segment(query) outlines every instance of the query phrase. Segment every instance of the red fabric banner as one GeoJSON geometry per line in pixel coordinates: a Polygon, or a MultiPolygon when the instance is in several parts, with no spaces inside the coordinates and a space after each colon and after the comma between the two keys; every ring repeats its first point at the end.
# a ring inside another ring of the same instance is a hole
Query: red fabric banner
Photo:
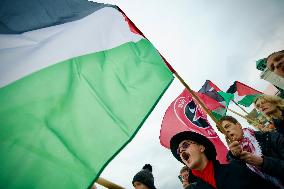
{"type": "Polygon", "coordinates": [[[170,148],[170,139],[176,134],[183,131],[192,131],[201,134],[211,140],[215,146],[217,153],[217,159],[222,163],[227,163],[226,159],[226,155],[228,150],[210,124],[207,119],[207,115],[192,97],[190,93],[185,89],[171,104],[168,108],[164,116],[160,132],[160,141],[161,145],[167,148],[170,148]]]}

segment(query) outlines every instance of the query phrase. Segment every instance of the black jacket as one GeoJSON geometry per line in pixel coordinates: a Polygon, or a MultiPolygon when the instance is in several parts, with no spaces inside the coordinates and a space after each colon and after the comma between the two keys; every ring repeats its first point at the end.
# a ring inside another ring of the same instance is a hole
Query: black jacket
{"type": "MultiPolygon", "coordinates": [[[[257,140],[261,148],[263,156],[263,164],[261,168],[263,172],[275,177],[279,179],[279,180],[283,182],[284,180],[284,136],[276,132],[268,132],[264,133],[259,131],[255,131],[256,140],[257,140]]],[[[229,151],[227,156],[229,160],[235,159],[236,160],[237,158],[233,156],[231,152],[229,151]]]]}
{"type": "MultiPolygon", "coordinates": [[[[284,120],[282,119],[273,119],[273,123],[275,127],[277,132],[283,135],[284,135],[284,120]]],[[[284,119],[284,112],[282,109],[282,116],[284,119]]]]}
{"type": "MultiPolygon", "coordinates": [[[[218,161],[214,162],[214,175],[216,183],[217,189],[254,189],[252,188],[261,189],[276,189],[278,188],[271,183],[263,179],[259,176],[257,175],[253,172],[249,170],[245,164],[239,161],[233,161],[228,164],[220,164],[218,161]]],[[[196,177],[196,188],[201,189],[212,189],[215,188],[204,181],[199,178],[196,177]]]]}
{"type": "Polygon", "coordinates": [[[191,184],[184,189],[198,189],[197,182],[192,182],[194,183],[189,183],[191,184]]]}

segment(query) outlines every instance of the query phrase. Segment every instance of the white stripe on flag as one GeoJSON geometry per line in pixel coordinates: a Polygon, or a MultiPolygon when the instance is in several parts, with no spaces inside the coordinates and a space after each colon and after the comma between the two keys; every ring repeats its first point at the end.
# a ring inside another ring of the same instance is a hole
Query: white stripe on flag
{"type": "Polygon", "coordinates": [[[234,96],[234,101],[237,102],[241,101],[245,96],[239,96],[237,91],[236,93],[235,91],[234,96]]]}
{"type": "Polygon", "coordinates": [[[67,59],[78,56],[101,51],[113,48],[130,41],[136,42],[143,38],[142,36],[132,33],[122,14],[117,10],[111,7],[107,7],[97,11],[90,15],[82,19],[64,24],[27,32],[19,35],[0,35],[0,55],[1,59],[0,68],[0,87],[10,84],[12,82],[39,70],[67,59]]]}

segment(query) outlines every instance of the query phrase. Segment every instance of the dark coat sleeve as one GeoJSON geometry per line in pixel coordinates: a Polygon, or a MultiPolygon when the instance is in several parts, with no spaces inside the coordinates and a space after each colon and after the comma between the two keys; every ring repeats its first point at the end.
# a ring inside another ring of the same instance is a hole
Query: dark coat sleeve
{"type": "MultiPolygon", "coordinates": [[[[278,133],[282,134],[283,136],[284,134],[284,120],[282,119],[273,119],[273,122],[276,129],[278,133]]],[[[284,117],[284,112],[282,109],[282,117],[284,117]]]]}
{"type": "Polygon", "coordinates": [[[190,184],[186,189],[213,189],[215,188],[206,183],[202,181],[203,182],[195,182],[190,184]]]}
{"type": "Polygon", "coordinates": [[[215,188],[201,179],[199,178],[197,178],[196,181],[190,184],[189,189],[215,189],[215,188]]]}
{"type": "Polygon", "coordinates": [[[268,174],[276,177],[283,181],[284,179],[284,136],[278,133],[270,133],[271,136],[270,141],[270,148],[272,155],[269,154],[269,155],[264,154],[263,159],[263,161],[262,170],[268,174]]]}

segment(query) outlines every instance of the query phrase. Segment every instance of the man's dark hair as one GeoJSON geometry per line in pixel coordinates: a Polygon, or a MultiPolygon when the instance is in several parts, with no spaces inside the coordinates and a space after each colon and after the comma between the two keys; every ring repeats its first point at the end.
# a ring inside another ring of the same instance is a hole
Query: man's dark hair
{"type": "Polygon", "coordinates": [[[274,52],[269,55],[268,56],[266,59],[266,61],[273,55],[277,53],[284,53],[284,50],[279,50],[281,51],[274,52]]]}
{"type": "MultiPolygon", "coordinates": [[[[219,120],[219,124],[221,125],[223,121],[227,121],[231,122],[235,124],[239,123],[238,122],[234,117],[230,116],[224,116],[219,120]]],[[[216,125],[217,129],[222,133],[223,133],[221,129],[220,129],[218,125],[216,125]]]]}
{"type": "Polygon", "coordinates": [[[233,117],[231,116],[224,116],[219,120],[220,124],[224,121],[228,121],[233,123],[236,124],[239,122],[233,117]]]}

